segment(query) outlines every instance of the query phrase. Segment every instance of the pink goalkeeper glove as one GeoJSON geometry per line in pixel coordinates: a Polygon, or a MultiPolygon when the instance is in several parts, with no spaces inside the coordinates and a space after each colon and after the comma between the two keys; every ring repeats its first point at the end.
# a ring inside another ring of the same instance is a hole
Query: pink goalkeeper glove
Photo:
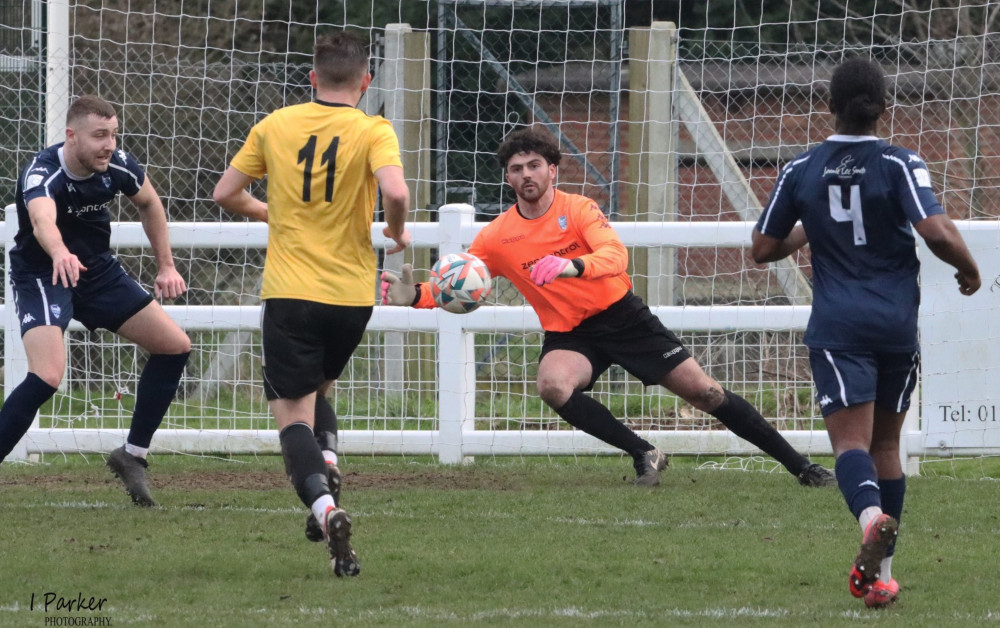
{"type": "Polygon", "coordinates": [[[552,282],[556,277],[573,277],[577,276],[578,272],[576,268],[569,259],[562,258],[552,255],[547,255],[531,267],[530,273],[530,277],[538,286],[542,286],[552,282]]]}

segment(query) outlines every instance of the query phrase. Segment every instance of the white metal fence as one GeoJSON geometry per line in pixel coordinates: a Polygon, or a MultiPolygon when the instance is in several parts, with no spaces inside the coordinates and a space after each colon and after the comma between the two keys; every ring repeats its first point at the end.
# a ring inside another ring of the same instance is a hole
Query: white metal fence
{"type": "MultiPolygon", "coordinates": [[[[421,331],[436,334],[438,357],[438,430],[342,430],[341,443],[345,453],[435,454],[444,462],[456,462],[473,455],[552,455],[613,451],[602,443],[574,430],[476,430],[474,413],[475,359],[472,352],[472,333],[487,331],[539,331],[538,318],[530,308],[519,306],[485,306],[467,315],[454,315],[442,311],[376,306],[369,330],[421,331]]],[[[809,306],[661,306],[651,308],[668,327],[675,330],[725,331],[730,330],[803,330],[808,318],[809,306]]],[[[616,229],[628,247],[746,247],[754,223],[747,222],[720,223],[649,223],[615,224],[616,229]]],[[[279,450],[274,430],[213,430],[161,429],[153,442],[156,449],[185,452],[267,452],[279,450]]],[[[219,247],[266,247],[267,226],[260,223],[171,223],[171,245],[176,248],[219,247]]],[[[451,204],[440,209],[440,222],[410,224],[415,248],[437,248],[441,254],[464,250],[485,223],[474,222],[472,206],[451,204]]],[[[60,451],[107,451],[121,443],[124,429],[68,429],[35,427],[21,445],[20,454],[60,451]]],[[[259,325],[259,306],[168,306],[164,308],[185,330],[256,330],[259,325]]],[[[656,431],[643,434],[670,453],[685,454],[729,453],[734,455],[754,453],[749,445],[726,431],[656,431]]],[[[22,380],[27,370],[13,306],[5,308],[5,344],[7,351],[4,384],[7,393],[22,380]]],[[[825,431],[783,431],[791,443],[802,452],[816,454],[831,453],[825,431]]],[[[149,246],[139,223],[114,223],[112,248],[149,246]]],[[[16,214],[12,206],[7,208],[6,241],[9,249],[16,231],[16,214]]],[[[374,224],[371,233],[377,247],[387,243],[381,233],[383,224],[374,224]]],[[[8,283],[5,303],[11,305],[8,283]]],[[[70,330],[81,328],[74,322],[70,330]]]]}

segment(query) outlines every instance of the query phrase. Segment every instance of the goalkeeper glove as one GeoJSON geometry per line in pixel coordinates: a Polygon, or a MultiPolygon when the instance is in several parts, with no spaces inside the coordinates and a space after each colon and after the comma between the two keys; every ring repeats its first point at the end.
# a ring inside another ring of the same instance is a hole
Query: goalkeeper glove
{"type": "Polygon", "coordinates": [[[414,306],[419,297],[419,287],[414,285],[412,264],[407,263],[402,265],[400,278],[388,271],[384,271],[381,276],[381,299],[383,304],[397,306],[414,306]]]}
{"type": "Polygon", "coordinates": [[[556,277],[576,277],[579,273],[578,268],[573,264],[572,260],[559,257],[552,255],[547,255],[531,267],[530,274],[530,278],[537,286],[542,286],[552,282],[556,277]]]}

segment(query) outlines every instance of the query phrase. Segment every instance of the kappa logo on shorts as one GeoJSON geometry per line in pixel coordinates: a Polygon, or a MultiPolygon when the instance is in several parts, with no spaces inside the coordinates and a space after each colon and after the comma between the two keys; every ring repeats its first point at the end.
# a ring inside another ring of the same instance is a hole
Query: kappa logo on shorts
{"type": "Polygon", "coordinates": [[[30,313],[26,313],[21,322],[22,325],[25,325],[29,323],[34,321],[35,319],[30,313]]]}
{"type": "Polygon", "coordinates": [[[831,403],[832,403],[832,399],[829,396],[825,395],[821,398],[820,398],[818,402],[820,407],[825,407],[831,403]]]}
{"type": "Polygon", "coordinates": [[[49,308],[51,313],[55,318],[59,318],[61,314],[61,307],[57,304],[52,304],[49,308]]]}

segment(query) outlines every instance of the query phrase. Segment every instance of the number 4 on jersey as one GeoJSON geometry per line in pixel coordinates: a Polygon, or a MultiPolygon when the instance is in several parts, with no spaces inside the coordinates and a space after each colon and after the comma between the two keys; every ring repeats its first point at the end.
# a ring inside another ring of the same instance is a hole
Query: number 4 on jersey
{"type": "Polygon", "coordinates": [[[836,222],[853,222],[854,245],[859,246],[867,244],[862,211],[860,185],[851,185],[849,189],[849,209],[844,209],[842,194],[843,187],[839,185],[832,185],[828,186],[829,194],[830,215],[836,222]]]}

